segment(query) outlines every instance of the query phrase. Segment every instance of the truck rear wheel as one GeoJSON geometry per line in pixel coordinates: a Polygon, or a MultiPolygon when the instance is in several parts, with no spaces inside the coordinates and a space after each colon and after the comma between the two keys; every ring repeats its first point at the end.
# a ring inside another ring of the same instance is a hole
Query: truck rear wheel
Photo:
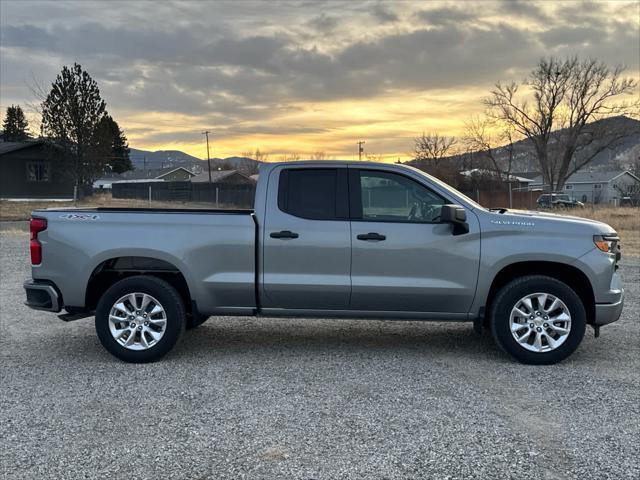
{"type": "Polygon", "coordinates": [[[162,357],[172,349],[185,328],[185,309],[180,295],[170,284],[156,277],[140,275],[124,279],[111,286],[99,300],[96,311],[95,324],[97,334],[103,346],[116,357],[127,362],[140,363],[152,362],[162,357]]]}
{"type": "Polygon", "coordinates": [[[552,364],[562,361],[575,351],[584,337],[586,326],[586,315],[584,306],[578,295],[566,284],[554,278],[540,275],[520,277],[504,286],[498,293],[491,307],[490,316],[491,329],[496,343],[505,351],[522,363],[531,364],[552,364]]]}

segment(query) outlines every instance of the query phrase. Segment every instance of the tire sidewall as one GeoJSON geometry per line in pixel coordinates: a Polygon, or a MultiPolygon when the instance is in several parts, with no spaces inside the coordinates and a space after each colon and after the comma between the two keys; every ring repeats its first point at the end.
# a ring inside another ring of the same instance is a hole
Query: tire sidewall
{"type": "Polygon", "coordinates": [[[110,287],[100,299],[97,306],[95,318],[96,333],[103,346],[112,354],[123,361],[135,363],[143,363],[155,361],[163,356],[171,350],[181,335],[185,327],[185,311],[181,298],[173,287],[165,281],[154,277],[137,276],[121,280],[110,287]],[[111,309],[115,302],[123,296],[135,292],[147,293],[158,300],[166,312],[167,321],[164,334],[158,343],[148,349],[136,351],[127,349],[118,343],[111,334],[109,327],[109,317],[111,309]]]}
{"type": "Polygon", "coordinates": [[[528,364],[552,364],[563,360],[575,351],[583,339],[586,328],[586,315],[584,306],[579,296],[567,285],[560,281],[550,277],[538,276],[530,276],[516,280],[506,285],[497,296],[491,311],[491,327],[494,338],[500,347],[519,361],[528,364]],[[545,352],[533,352],[522,347],[512,335],[509,322],[511,312],[516,303],[525,296],[537,292],[551,293],[565,303],[571,316],[571,330],[568,337],[561,346],[551,351],[545,352]]]}

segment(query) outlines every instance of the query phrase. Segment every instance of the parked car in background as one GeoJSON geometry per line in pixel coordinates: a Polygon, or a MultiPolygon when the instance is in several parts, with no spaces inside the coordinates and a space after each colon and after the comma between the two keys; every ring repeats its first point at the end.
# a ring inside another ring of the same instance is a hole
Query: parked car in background
{"type": "Polygon", "coordinates": [[[549,194],[542,194],[537,200],[537,204],[539,208],[584,208],[584,203],[571,198],[568,194],[555,193],[549,194]]]}
{"type": "Polygon", "coordinates": [[[172,349],[185,327],[196,327],[212,315],[263,315],[273,317],[323,317],[473,321],[476,329],[489,328],[499,346],[521,362],[546,365],[567,358],[579,345],[589,324],[595,329],[619,319],[623,306],[623,290],[617,270],[619,237],[608,224],[542,212],[488,210],[435,178],[411,167],[375,163],[326,161],[264,164],[259,176],[254,209],[241,210],[147,209],[108,208],[35,210],[31,224],[32,279],[25,284],[28,307],[55,312],[65,308],[64,321],[95,315],[96,332],[106,350],[128,362],[152,362],[172,349]]]}

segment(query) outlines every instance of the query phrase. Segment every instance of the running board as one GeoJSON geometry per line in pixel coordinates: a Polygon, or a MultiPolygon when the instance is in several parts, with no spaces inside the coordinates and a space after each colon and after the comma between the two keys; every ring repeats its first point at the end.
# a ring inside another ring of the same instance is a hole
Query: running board
{"type": "Polygon", "coordinates": [[[57,317],[66,322],[74,321],[92,316],[92,312],[79,312],[75,313],[68,313],[57,315],[59,316],[57,317]]]}

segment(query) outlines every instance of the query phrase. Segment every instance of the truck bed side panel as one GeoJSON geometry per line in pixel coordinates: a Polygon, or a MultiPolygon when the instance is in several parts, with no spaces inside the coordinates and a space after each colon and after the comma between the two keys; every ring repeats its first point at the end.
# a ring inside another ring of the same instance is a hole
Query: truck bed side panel
{"type": "Polygon", "coordinates": [[[255,224],[250,214],[147,212],[115,212],[95,211],[93,216],[83,214],[84,219],[69,219],[69,211],[41,211],[34,214],[48,219],[48,228],[38,236],[43,245],[43,263],[33,268],[33,278],[53,281],[61,291],[66,306],[84,306],[87,283],[93,271],[103,262],[112,258],[133,256],[153,258],[171,263],[184,275],[192,296],[201,312],[208,314],[231,312],[250,313],[255,307],[255,224]]]}

